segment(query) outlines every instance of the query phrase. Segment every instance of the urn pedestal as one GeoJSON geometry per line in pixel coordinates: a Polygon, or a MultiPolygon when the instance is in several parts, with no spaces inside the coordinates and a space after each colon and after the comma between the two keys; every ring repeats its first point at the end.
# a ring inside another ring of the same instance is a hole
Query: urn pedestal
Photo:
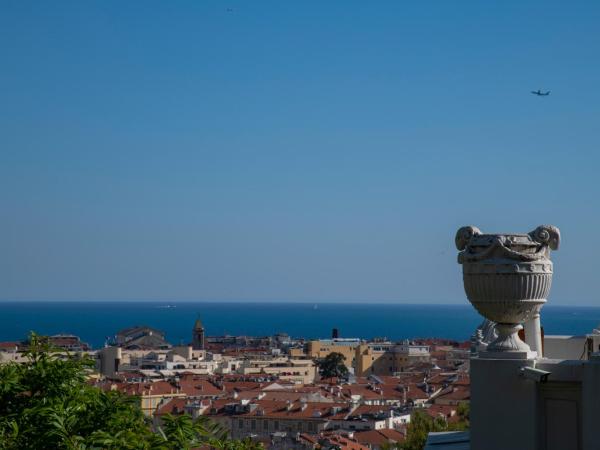
{"type": "Polygon", "coordinates": [[[463,281],[467,298],[479,313],[486,318],[496,323],[498,338],[489,344],[486,351],[480,353],[480,357],[529,359],[537,356],[526,343],[519,338],[518,333],[522,323],[531,320],[537,330],[529,328],[528,332],[537,334],[533,340],[541,349],[541,338],[539,334],[539,313],[546,300],[550,290],[553,271],[553,265],[550,259],[549,251],[558,249],[560,238],[559,229],[553,226],[541,226],[527,234],[483,234],[477,227],[467,226],[458,230],[456,237],[456,245],[459,251],[458,261],[463,267],[463,281]]]}

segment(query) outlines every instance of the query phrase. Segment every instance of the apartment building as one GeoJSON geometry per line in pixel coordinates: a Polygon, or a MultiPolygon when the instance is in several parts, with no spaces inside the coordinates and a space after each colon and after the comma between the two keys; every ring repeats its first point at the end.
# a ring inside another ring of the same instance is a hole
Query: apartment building
{"type": "Polygon", "coordinates": [[[240,360],[238,367],[235,369],[236,373],[245,375],[250,374],[264,374],[270,376],[276,376],[279,380],[302,384],[309,384],[315,381],[317,374],[317,368],[313,360],[305,359],[291,359],[287,357],[265,357],[260,358],[240,360]]]}
{"type": "Polygon", "coordinates": [[[309,341],[306,346],[306,354],[309,358],[316,359],[322,359],[333,353],[339,353],[343,355],[345,359],[345,363],[348,368],[355,368],[355,363],[356,349],[361,343],[360,339],[356,338],[335,338],[331,339],[325,339],[309,341]]]}
{"type": "Polygon", "coordinates": [[[388,376],[394,375],[415,364],[429,362],[430,358],[429,346],[425,345],[413,345],[407,340],[399,344],[388,342],[377,342],[360,344],[355,349],[355,372],[357,376],[379,375],[388,376]]]}
{"type": "Polygon", "coordinates": [[[332,421],[341,420],[350,412],[351,407],[348,403],[296,402],[286,402],[259,400],[254,402],[243,400],[239,402],[223,401],[217,401],[207,410],[206,414],[229,429],[233,438],[243,438],[249,436],[268,438],[273,433],[279,432],[316,434],[332,427],[332,421]]]}

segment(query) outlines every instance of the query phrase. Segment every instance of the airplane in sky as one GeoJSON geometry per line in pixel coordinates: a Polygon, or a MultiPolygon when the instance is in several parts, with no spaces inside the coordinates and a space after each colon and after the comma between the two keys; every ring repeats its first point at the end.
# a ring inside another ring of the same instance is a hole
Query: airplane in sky
{"type": "Polygon", "coordinates": [[[537,91],[531,91],[532,94],[539,96],[549,96],[551,91],[542,92],[542,91],[538,89],[537,91]]]}

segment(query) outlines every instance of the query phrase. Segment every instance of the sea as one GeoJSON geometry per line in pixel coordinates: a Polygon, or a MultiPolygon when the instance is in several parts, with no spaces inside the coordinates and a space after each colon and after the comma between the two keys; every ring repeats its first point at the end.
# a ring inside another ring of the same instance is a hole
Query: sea
{"type": "MultiPolygon", "coordinates": [[[[0,341],[11,341],[25,339],[30,331],[45,335],[64,333],[76,335],[95,348],[102,347],[107,338],[114,336],[120,329],[136,325],[147,325],[164,331],[169,342],[179,344],[190,342],[192,328],[197,318],[201,319],[208,336],[235,335],[268,336],[283,332],[297,338],[329,338],[334,327],[338,329],[341,337],[375,338],[384,337],[395,341],[414,338],[436,337],[467,341],[482,319],[468,303],[451,305],[368,303],[321,303],[177,302],[170,303],[135,301],[124,302],[102,301],[46,301],[42,302],[6,301],[0,303],[0,341]]],[[[542,324],[546,334],[573,335],[589,333],[600,325],[600,307],[577,307],[546,305],[542,311],[542,324]]]]}

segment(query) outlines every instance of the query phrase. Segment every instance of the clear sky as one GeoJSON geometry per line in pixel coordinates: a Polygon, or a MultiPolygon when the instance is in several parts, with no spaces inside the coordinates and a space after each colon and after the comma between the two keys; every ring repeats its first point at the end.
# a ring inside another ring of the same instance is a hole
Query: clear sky
{"type": "Polygon", "coordinates": [[[499,1],[495,2],[239,1],[115,1],[31,2],[3,0],[0,9],[0,299],[338,300],[449,303],[466,302],[453,241],[457,227],[471,223],[486,231],[528,232],[543,222],[560,226],[563,236],[562,248],[556,253],[552,304],[599,304],[597,260],[600,247],[600,86],[600,2],[499,1]],[[530,90],[552,90],[549,97],[535,97],[530,90]]]}

